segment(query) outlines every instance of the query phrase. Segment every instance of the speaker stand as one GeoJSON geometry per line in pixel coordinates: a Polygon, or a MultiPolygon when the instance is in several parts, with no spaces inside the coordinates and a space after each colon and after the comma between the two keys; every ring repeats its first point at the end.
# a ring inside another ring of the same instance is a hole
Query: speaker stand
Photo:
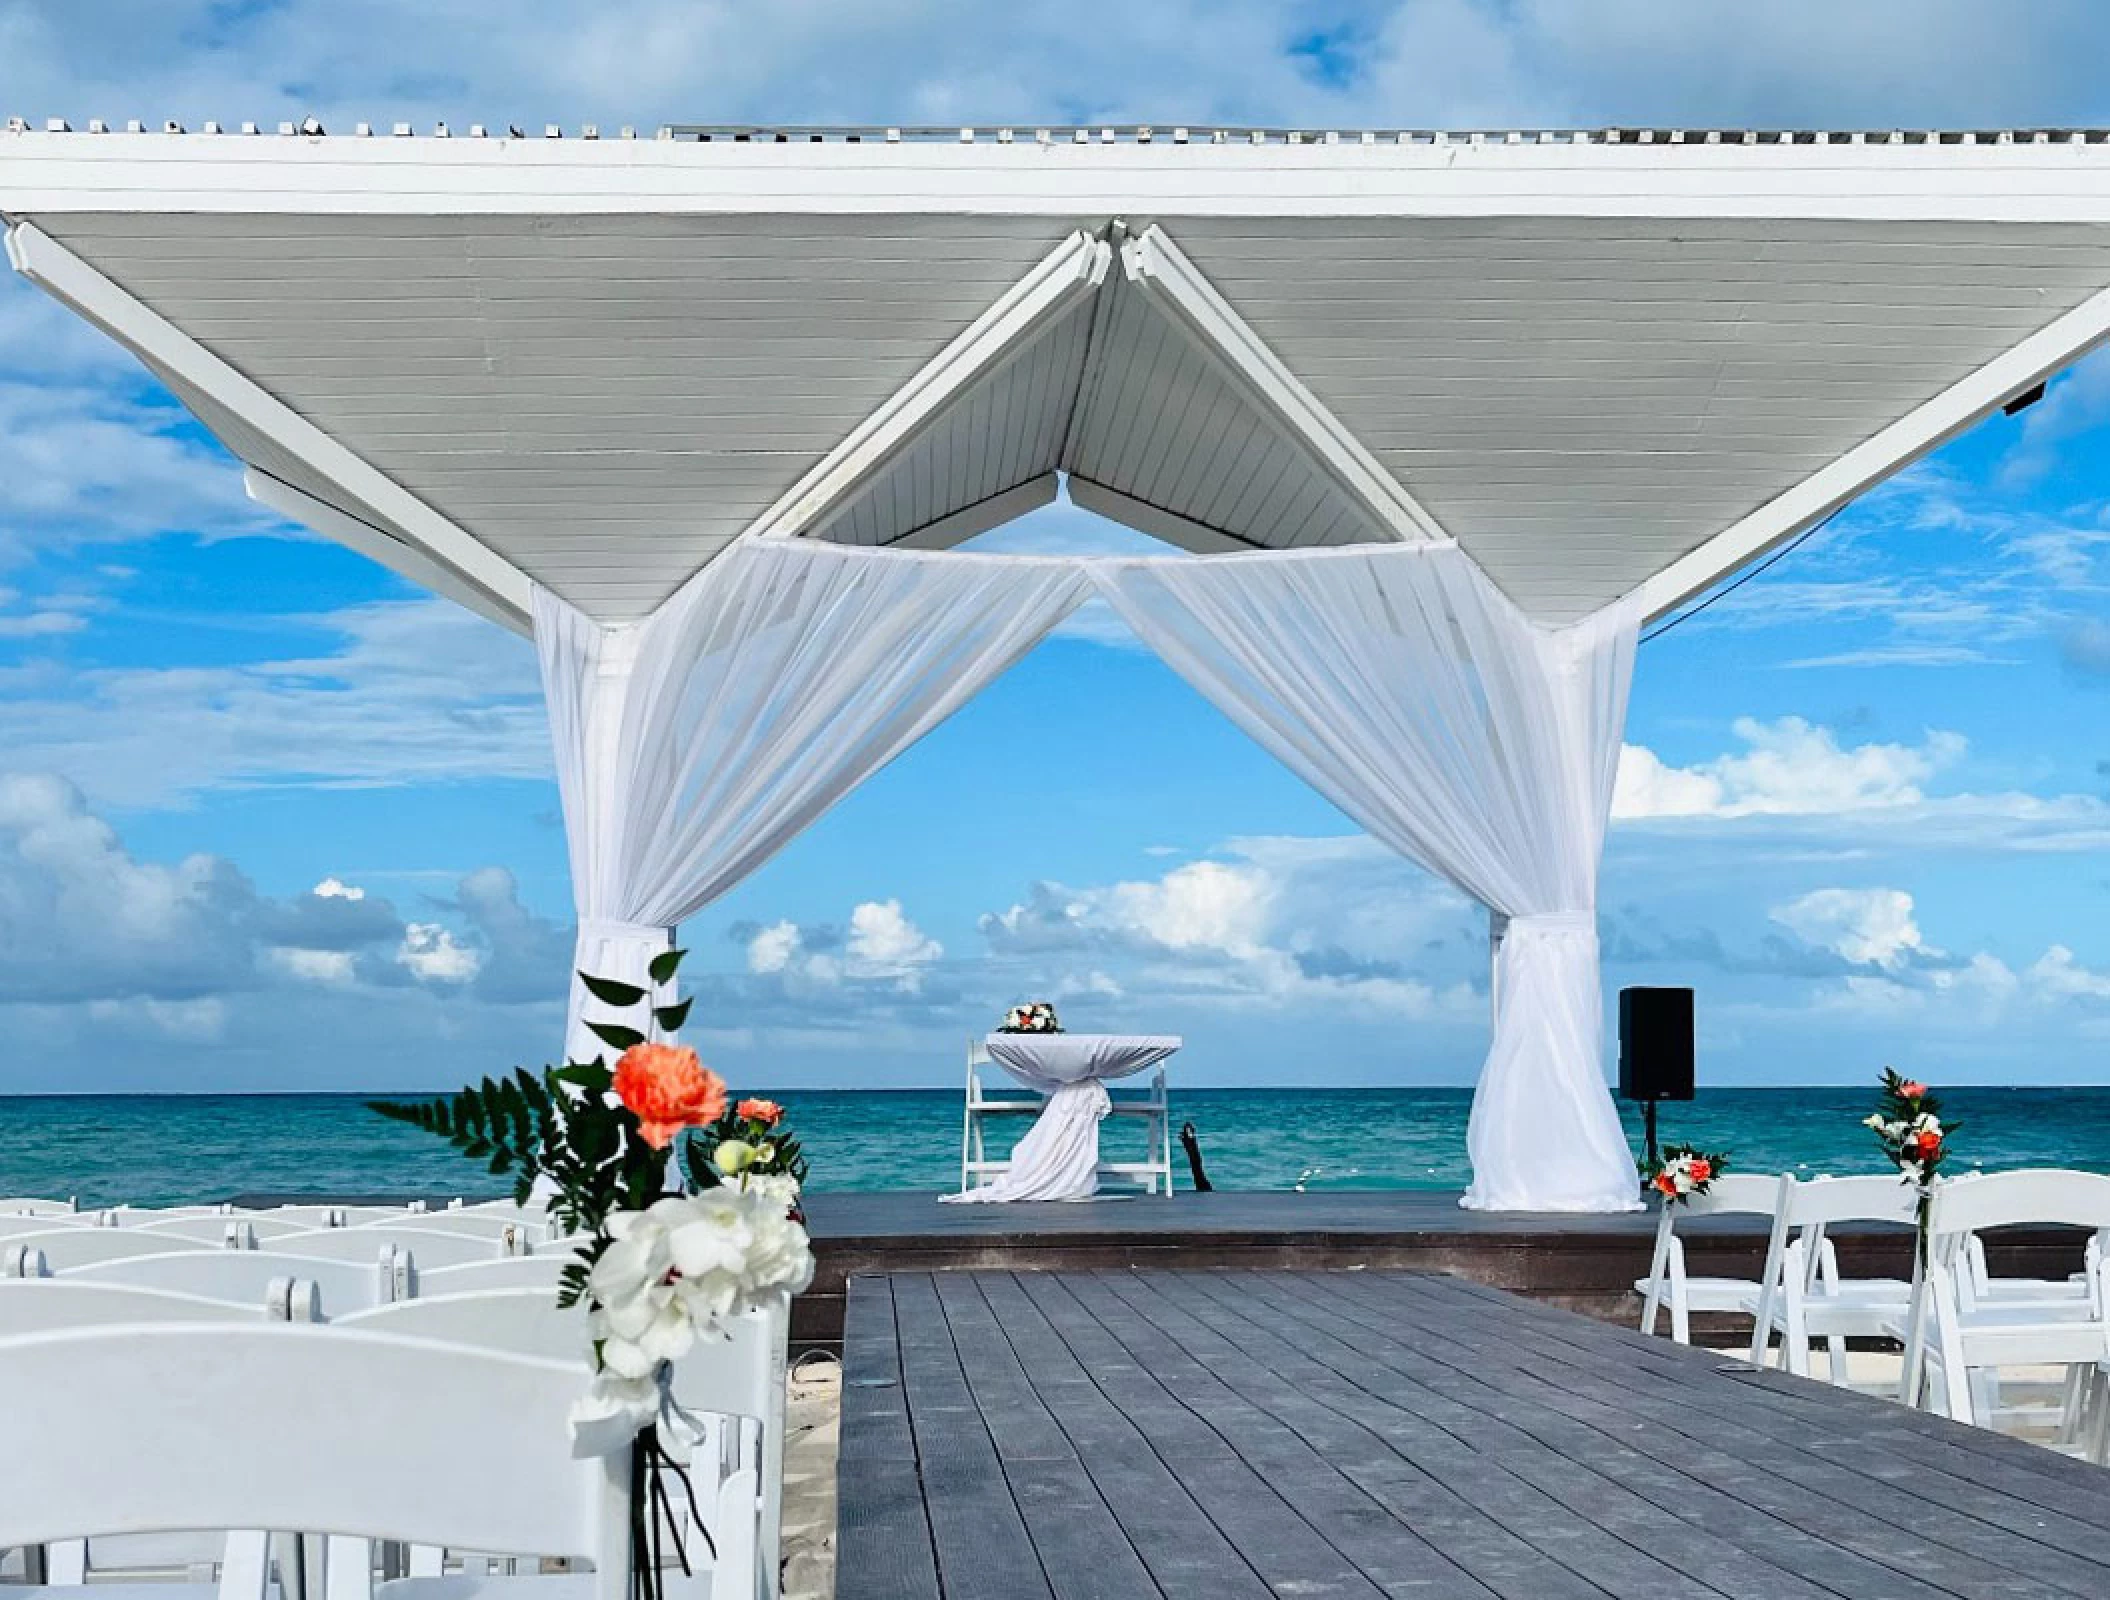
{"type": "Polygon", "coordinates": [[[1657,1120],[1657,1100],[1651,1099],[1644,1102],[1644,1125],[1647,1163],[1652,1173],[1659,1164],[1657,1120]]]}

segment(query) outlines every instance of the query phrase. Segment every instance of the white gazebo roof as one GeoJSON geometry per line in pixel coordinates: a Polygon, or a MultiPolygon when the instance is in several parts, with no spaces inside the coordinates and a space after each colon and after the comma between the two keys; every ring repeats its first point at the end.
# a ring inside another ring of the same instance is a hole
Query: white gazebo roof
{"type": "Polygon", "coordinates": [[[1180,545],[1210,550],[1452,536],[1535,619],[1565,623],[1634,590],[1665,611],[2062,367],[2110,334],[2110,147],[2101,133],[1860,134],[1644,133],[1471,135],[1104,131],[664,130],[658,139],[31,131],[0,132],[0,199],[17,268],[130,346],[244,463],[259,499],[517,627],[534,579],[604,623],[639,618],[743,531],[941,547],[1013,518],[1057,493],[1180,545]]]}

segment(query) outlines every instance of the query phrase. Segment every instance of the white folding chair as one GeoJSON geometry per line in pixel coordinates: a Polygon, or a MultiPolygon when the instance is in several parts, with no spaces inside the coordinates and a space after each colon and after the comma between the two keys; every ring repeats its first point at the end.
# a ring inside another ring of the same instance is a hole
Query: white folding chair
{"type": "MultiPolygon", "coordinates": [[[[1694,1193],[1678,1204],[1662,1203],[1648,1276],[1635,1281],[1634,1290],[1644,1297],[1639,1330],[1653,1336],[1659,1311],[1668,1305],[1673,1340],[1683,1345],[1691,1342],[1690,1320],[1693,1313],[1746,1313],[1745,1302],[1759,1295],[1762,1281],[1718,1276],[1693,1277],[1687,1273],[1684,1243],[1677,1231],[1679,1221],[1696,1217],[1744,1215],[1767,1217],[1769,1224],[1777,1222],[1785,1177],[1727,1174],[1712,1179],[1707,1193],[1694,1193]]],[[[1770,1227],[1767,1256],[1769,1269],[1773,1262],[1780,1230],[1770,1227]]]]}
{"type": "Polygon", "coordinates": [[[279,1220],[263,1214],[217,1215],[208,1214],[120,1223],[126,1232],[136,1235],[150,1235],[187,1239],[198,1242],[223,1244],[235,1248],[254,1248],[257,1241],[312,1231],[297,1222],[279,1220]]]}
{"type": "MultiPolygon", "coordinates": [[[[1144,1124],[1146,1154],[1143,1160],[1101,1160],[1096,1171],[1100,1179],[1135,1185],[1148,1194],[1172,1194],[1171,1135],[1166,1068],[1160,1063],[1141,1090],[1109,1083],[1109,1121],[1141,1120],[1144,1124]]],[[[1008,1157],[992,1158],[987,1154],[984,1121],[990,1117],[1038,1117],[1047,1101],[1032,1091],[992,1092],[981,1071],[992,1064],[985,1038],[970,1035],[967,1044],[961,1175],[961,1192],[983,1185],[1011,1170],[1008,1157]]]]}
{"type": "Polygon", "coordinates": [[[1168,1081],[1164,1063],[1154,1068],[1140,1091],[1117,1082],[1108,1084],[1110,1101],[1109,1122],[1140,1120],[1144,1125],[1146,1155],[1143,1160],[1101,1160],[1099,1177],[1138,1186],[1144,1193],[1169,1195],[1173,1192],[1168,1081]]]}
{"type": "Polygon", "coordinates": [[[320,1314],[334,1316],[398,1298],[399,1280],[406,1283],[411,1274],[407,1263],[399,1265],[393,1253],[367,1263],[273,1252],[194,1249],[190,1252],[103,1261],[62,1272],[56,1281],[120,1285],[234,1301],[261,1299],[277,1279],[297,1279],[311,1286],[308,1292],[319,1297],[320,1314]]]}
{"type": "Polygon", "coordinates": [[[58,1215],[41,1213],[25,1214],[18,1215],[0,1215],[0,1240],[38,1233],[47,1233],[67,1228],[79,1229],[92,1225],[88,1220],[75,1214],[58,1215]]]}
{"type": "Polygon", "coordinates": [[[1908,1309],[1912,1284],[1903,1279],[1850,1279],[1841,1275],[1828,1229],[1845,1222],[1913,1223],[1916,1213],[1916,1192],[1894,1176],[1799,1179],[1784,1175],[1774,1238],[1788,1241],[1774,1253],[1762,1288],[1741,1307],[1755,1318],[1750,1357],[1754,1365],[1767,1365],[1773,1335],[1780,1335],[1783,1366],[1801,1376],[1811,1376],[1811,1341],[1818,1338],[1825,1344],[1828,1378],[1837,1385],[1850,1386],[1847,1340],[1854,1337],[1878,1338],[1908,1309]]]}
{"type": "MultiPolygon", "coordinates": [[[[566,1416],[585,1382],[582,1363],[546,1361],[424,1341],[304,1326],[152,1325],[0,1340],[0,1416],[7,1417],[10,1449],[38,1470],[14,1475],[0,1505],[0,1546],[33,1546],[104,1534],[190,1529],[281,1528],[328,1536],[328,1600],[371,1600],[372,1538],[591,1561],[594,1571],[568,1577],[409,1579],[387,1587],[396,1600],[464,1600],[484,1595],[561,1600],[626,1600],[632,1580],[629,1558],[630,1469],[626,1451],[582,1463],[569,1456],[566,1416]]],[[[218,1586],[219,1600],[262,1600],[268,1575],[259,1549],[255,1561],[229,1561],[218,1586]]],[[[753,1569],[713,1571],[714,1600],[753,1593],[753,1569]]]]}
{"type": "MultiPolygon", "coordinates": [[[[701,1341],[674,1369],[674,1394],[685,1409],[711,1417],[755,1420],[758,1429],[733,1428],[719,1436],[721,1476],[752,1469],[759,1487],[760,1503],[755,1537],[769,1594],[775,1595],[781,1540],[784,1432],[786,1424],[788,1297],[779,1296],[735,1320],[726,1338],[701,1341]]],[[[581,1359],[590,1341],[583,1310],[556,1306],[553,1283],[525,1288],[493,1289],[420,1297],[335,1318],[334,1325],[345,1330],[383,1332],[555,1359],[581,1359]]],[[[413,1570],[434,1571],[435,1552],[413,1553],[413,1570]]],[[[720,1542],[721,1529],[710,1528],[713,1544],[720,1542]]]]}
{"type": "Polygon", "coordinates": [[[2025,1169],[1937,1184],[1930,1209],[1925,1264],[1909,1315],[1891,1325],[1906,1352],[1899,1397],[1962,1421],[1991,1427],[2004,1411],[1998,1385],[2002,1367],[2053,1366],[2067,1368],[2065,1437],[2073,1440],[2082,1411],[2094,1412],[2097,1425],[2087,1450],[2098,1460],[2104,1452],[2101,1368],[2110,1352],[2102,1244],[2110,1235],[2110,1177],[2060,1169],[2025,1169]],[[2036,1290],[2029,1285],[1973,1277],[1969,1243],[1982,1230],[2019,1224],[2089,1229],[2091,1270],[2080,1295],[2061,1282],[2036,1290]]]}
{"type": "Polygon", "coordinates": [[[984,1121],[989,1116],[1038,1116],[1044,1105],[1043,1097],[1025,1090],[991,1094],[981,1075],[982,1069],[992,1064],[984,1037],[970,1036],[967,1042],[961,1178],[961,1191],[982,1186],[1009,1169],[1009,1159],[987,1157],[984,1121]]]}

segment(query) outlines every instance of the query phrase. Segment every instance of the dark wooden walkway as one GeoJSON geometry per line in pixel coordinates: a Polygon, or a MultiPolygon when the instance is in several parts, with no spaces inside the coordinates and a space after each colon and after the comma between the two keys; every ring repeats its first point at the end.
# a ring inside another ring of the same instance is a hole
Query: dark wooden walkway
{"type": "Polygon", "coordinates": [[[1956,1600],[2101,1600],[2110,1595],[2110,1474],[2038,1448],[1620,1330],[1459,1280],[1409,1273],[1088,1272],[949,1273],[854,1279],[850,1285],[839,1495],[838,1600],[1193,1600],[1405,1596],[1421,1600],[1956,1600]]]}

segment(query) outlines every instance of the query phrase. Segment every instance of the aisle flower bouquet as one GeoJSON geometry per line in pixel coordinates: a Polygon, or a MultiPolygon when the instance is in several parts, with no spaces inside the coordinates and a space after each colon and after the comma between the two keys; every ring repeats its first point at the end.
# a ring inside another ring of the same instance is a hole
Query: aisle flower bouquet
{"type": "Polygon", "coordinates": [[[1055,1009],[1048,1002],[1034,1002],[1015,1006],[1010,1009],[997,1031],[1010,1034],[1054,1034],[1062,1031],[1055,1009]]]}
{"type": "MultiPolygon", "coordinates": [[[[780,1126],[783,1112],[771,1102],[748,1100],[729,1112],[726,1085],[688,1047],[654,1041],[626,1022],[587,1024],[618,1056],[484,1080],[445,1100],[414,1103],[372,1102],[372,1110],[440,1135],[495,1174],[512,1174],[515,1202],[526,1205],[546,1180],[549,1212],[577,1246],[561,1275],[559,1305],[586,1304],[595,1384],[571,1419],[576,1454],[604,1454],[634,1437],[642,1472],[662,1461],[654,1424],[681,1420],[672,1402],[670,1365],[703,1339],[723,1336],[733,1318],[773,1297],[805,1289],[814,1268],[807,1235],[795,1212],[805,1162],[787,1134],[767,1163],[736,1162],[701,1194],[669,1193],[668,1174],[677,1139],[695,1128],[714,1134],[731,1118],[744,1130],[780,1126]]],[[[685,1022],[690,1002],[655,1007],[648,989],[580,974],[596,999],[619,1012],[642,1008],[659,1032],[672,1032],[685,1022]]],[[[650,964],[655,987],[672,982],[683,952],[667,951],[650,964]]]]}
{"type": "Polygon", "coordinates": [[[1918,1189],[1917,1213],[1920,1250],[1924,1254],[1933,1187],[1950,1152],[1950,1138],[1963,1124],[1959,1121],[1943,1122],[1939,1098],[1924,1083],[1904,1077],[1887,1066],[1881,1074],[1879,1110],[1864,1119],[1864,1125],[1876,1134],[1886,1156],[1897,1166],[1902,1180],[1918,1189]]]}
{"type": "Polygon", "coordinates": [[[1728,1152],[1705,1152],[1687,1144],[1672,1144],[1664,1147],[1659,1160],[1652,1168],[1645,1158],[1637,1163],[1647,1186],[1661,1194],[1665,1205],[1680,1204],[1694,1194],[1707,1195],[1713,1179],[1725,1172],[1730,1162],[1728,1152]]]}

